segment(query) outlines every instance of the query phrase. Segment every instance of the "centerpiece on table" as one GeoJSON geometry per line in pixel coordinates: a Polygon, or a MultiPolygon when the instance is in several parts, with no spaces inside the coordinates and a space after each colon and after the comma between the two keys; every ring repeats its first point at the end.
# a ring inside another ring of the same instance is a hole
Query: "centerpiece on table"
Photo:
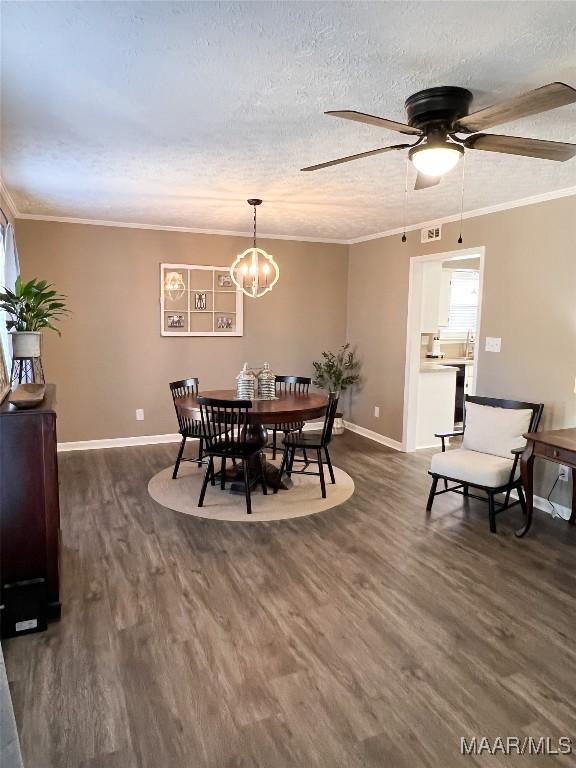
{"type": "MultiPolygon", "coordinates": [[[[355,356],[354,352],[350,350],[350,344],[346,343],[336,353],[330,352],[323,352],[321,361],[313,362],[314,372],[313,384],[322,389],[339,395],[360,380],[360,363],[355,356]]],[[[343,412],[337,412],[332,433],[340,436],[344,431],[343,412]]]]}
{"type": "Polygon", "coordinates": [[[263,366],[249,368],[246,362],[236,379],[237,384],[236,389],[236,394],[238,399],[263,400],[276,400],[276,374],[272,371],[268,362],[264,362],[263,366]]]}

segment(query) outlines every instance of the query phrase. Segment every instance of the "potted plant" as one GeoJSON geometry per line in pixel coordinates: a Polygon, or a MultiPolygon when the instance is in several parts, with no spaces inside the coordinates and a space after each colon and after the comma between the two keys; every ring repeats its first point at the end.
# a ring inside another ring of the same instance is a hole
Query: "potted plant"
{"type": "MultiPolygon", "coordinates": [[[[323,352],[321,361],[313,362],[314,372],[313,384],[318,387],[339,395],[349,387],[360,380],[360,363],[356,358],[354,352],[349,349],[351,344],[347,343],[340,348],[337,353],[329,352],[323,352]]],[[[342,434],[344,430],[343,414],[340,412],[336,414],[333,431],[334,434],[342,434]]]]}
{"type": "Polygon", "coordinates": [[[40,357],[40,349],[41,331],[45,328],[49,328],[55,331],[60,335],[60,331],[52,324],[62,319],[69,313],[64,301],[66,297],[58,293],[48,281],[35,279],[24,283],[19,275],[15,283],[14,292],[5,287],[0,294],[0,307],[9,315],[6,322],[7,328],[11,332],[13,352],[14,357],[31,358],[40,357]]]}

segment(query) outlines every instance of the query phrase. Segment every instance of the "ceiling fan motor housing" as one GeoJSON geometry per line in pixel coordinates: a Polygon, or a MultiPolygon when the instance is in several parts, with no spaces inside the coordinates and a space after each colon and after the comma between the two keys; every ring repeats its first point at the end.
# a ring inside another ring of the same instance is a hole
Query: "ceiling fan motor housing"
{"type": "Polygon", "coordinates": [[[410,126],[418,128],[427,134],[441,133],[445,134],[452,130],[454,125],[459,118],[468,115],[473,96],[469,90],[463,88],[451,86],[442,86],[422,90],[408,97],[405,103],[405,107],[407,114],[407,121],[410,126]]]}

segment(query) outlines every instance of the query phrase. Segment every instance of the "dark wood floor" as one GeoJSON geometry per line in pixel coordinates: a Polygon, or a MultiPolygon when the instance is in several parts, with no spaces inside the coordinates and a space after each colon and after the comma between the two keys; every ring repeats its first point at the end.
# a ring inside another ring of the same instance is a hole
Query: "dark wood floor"
{"type": "Polygon", "coordinates": [[[4,649],[27,768],[327,768],[501,765],[573,765],[573,758],[460,757],[460,737],[576,735],[576,531],[539,513],[530,537],[520,541],[511,534],[519,522],[517,509],[499,516],[499,534],[489,535],[485,507],[474,500],[463,510],[459,496],[439,496],[431,520],[425,518],[428,455],[402,455],[350,434],[334,441],[333,460],[355,478],[356,493],[344,506],[306,519],[254,525],[209,522],[166,510],[147,497],[147,479],[173,460],[176,444],[61,454],[63,619],[47,632],[4,642],[4,649]]]}

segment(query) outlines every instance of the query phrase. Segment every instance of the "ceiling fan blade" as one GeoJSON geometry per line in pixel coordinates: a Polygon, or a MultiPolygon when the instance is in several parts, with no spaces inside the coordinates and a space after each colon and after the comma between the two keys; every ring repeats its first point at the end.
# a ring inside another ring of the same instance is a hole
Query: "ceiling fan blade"
{"type": "Polygon", "coordinates": [[[415,182],[414,189],[417,190],[423,189],[434,186],[440,183],[442,177],[433,177],[418,173],[415,182]]]}
{"type": "Polygon", "coordinates": [[[576,144],[558,142],[519,137],[488,134],[477,134],[467,138],[463,144],[468,148],[537,158],[564,162],[576,156],[576,144]]]}
{"type": "Polygon", "coordinates": [[[394,150],[402,150],[410,147],[412,145],[406,144],[401,144],[399,145],[393,145],[388,147],[380,148],[329,161],[315,165],[302,168],[301,171],[312,171],[355,160],[394,150]]]}
{"type": "Polygon", "coordinates": [[[329,111],[325,112],[326,115],[333,116],[354,121],[377,126],[378,127],[385,128],[409,135],[423,135],[420,129],[395,121],[352,110],[344,110],[342,111],[329,111]]]}
{"type": "Polygon", "coordinates": [[[576,89],[566,84],[559,82],[554,82],[475,112],[458,120],[455,131],[463,130],[467,132],[474,132],[483,130],[499,124],[506,123],[531,115],[540,113],[576,102],[576,89]]]}

